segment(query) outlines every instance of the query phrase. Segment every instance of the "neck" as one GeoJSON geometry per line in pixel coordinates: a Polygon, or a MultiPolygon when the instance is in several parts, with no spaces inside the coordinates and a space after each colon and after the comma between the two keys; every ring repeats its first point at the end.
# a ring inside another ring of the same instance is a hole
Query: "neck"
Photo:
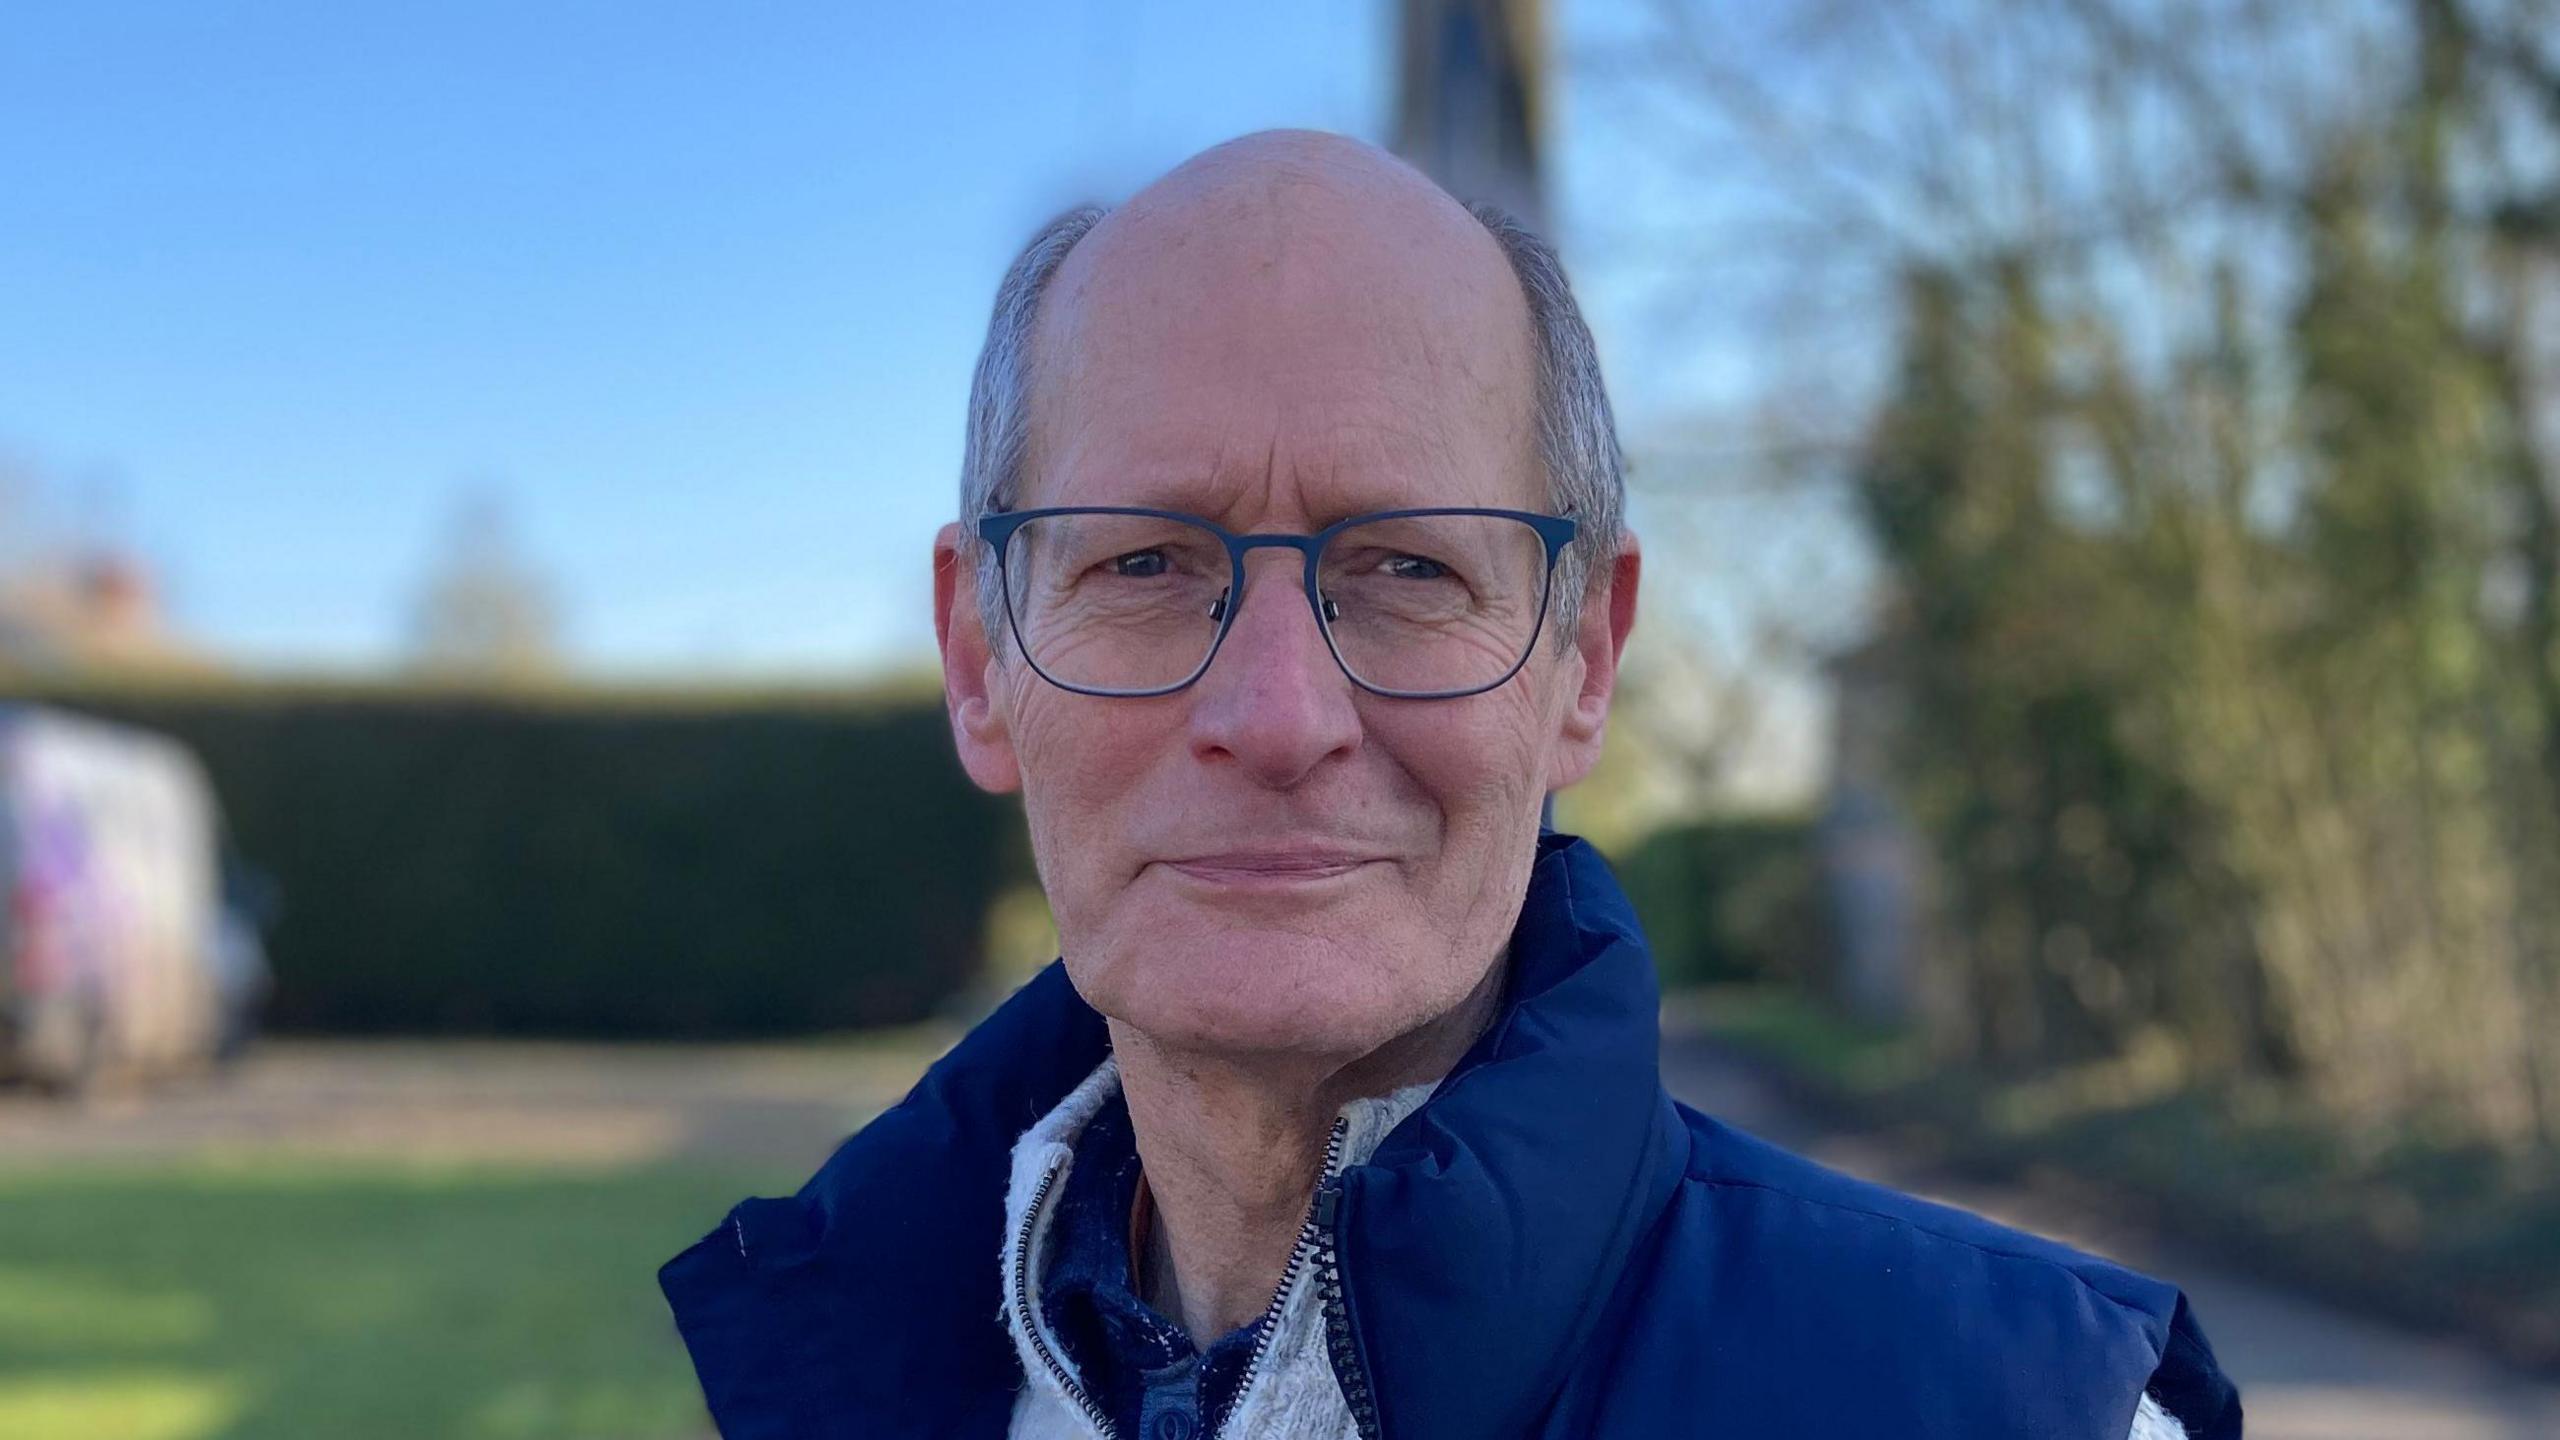
{"type": "Polygon", "coordinates": [[[1285,1272],[1320,1172],[1333,1119],[1349,1101],[1444,1076],[1488,1025],[1499,1006],[1507,957],[1454,1009],[1347,1063],[1220,1056],[1165,1047],[1115,1019],[1108,1022],[1152,1210],[1142,1251],[1148,1303],[1174,1318],[1201,1347],[1259,1316],[1285,1272]]]}

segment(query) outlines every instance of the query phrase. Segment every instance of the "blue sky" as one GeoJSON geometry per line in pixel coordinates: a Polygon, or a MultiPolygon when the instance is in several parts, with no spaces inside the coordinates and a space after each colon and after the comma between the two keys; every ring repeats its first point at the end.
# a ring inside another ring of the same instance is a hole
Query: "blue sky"
{"type": "MultiPolygon", "coordinates": [[[[249,668],[372,669],[401,657],[416,596],[473,496],[499,497],[516,547],[556,591],[571,662],[603,675],[838,680],[931,661],[928,543],[954,510],[967,380],[1000,269],[1034,225],[1072,202],[1121,198],[1198,148],[1267,125],[1305,125],[1384,139],[1392,62],[1390,0],[1303,0],[1258,7],[1157,3],[516,3],[195,5],[19,0],[0,10],[0,466],[40,477],[41,523],[138,549],[159,576],[177,630],[249,668]]],[[[1711,246],[1612,260],[1612,237],[1751,191],[1650,172],[1626,120],[1559,85],[1550,129],[1553,224],[1594,325],[1630,446],[1642,451],[1651,410],[1679,411],[1752,376],[1757,355],[1657,302],[1665,272],[1688,300],[1729,309],[1711,246]]],[[[1665,501],[1656,490],[1630,506],[1651,547],[1639,654],[1685,629],[1740,657],[1761,611],[1828,582],[1768,537],[1793,521],[1763,504],[1665,501]]],[[[1576,44],[1638,12],[1618,0],[1552,6],[1556,31],[1576,44]]]]}
{"type": "Polygon", "coordinates": [[[1272,6],[1105,5],[12,5],[0,19],[0,451],[49,476],[56,519],[133,543],[162,570],[181,627],[247,661],[364,665],[391,658],[413,596],[466,492],[502,492],[518,544],[559,587],[574,652],[599,668],[836,671],[925,652],[925,543],[952,510],[967,374],[998,272],[1032,225],[1080,197],[1117,198],[1200,146],[1272,123],[1382,133],[1388,64],[1386,7],[1354,0],[1272,6]]]}

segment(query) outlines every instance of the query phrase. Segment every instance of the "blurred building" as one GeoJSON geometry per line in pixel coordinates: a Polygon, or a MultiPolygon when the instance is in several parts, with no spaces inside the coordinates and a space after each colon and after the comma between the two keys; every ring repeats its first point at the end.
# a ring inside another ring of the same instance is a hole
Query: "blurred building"
{"type": "Polygon", "coordinates": [[[1828,794],[1816,823],[1816,845],[1823,896],[1833,939],[1831,989],[1851,1014],[1890,1024],[1912,1018],[1918,997],[1914,978],[1927,943],[1929,878],[1926,852],[1894,789],[1893,756],[1902,739],[1911,701],[1903,648],[1890,617],[1878,634],[1832,655],[1825,666],[1834,698],[1828,794]]]}
{"type": "Polygon", "coordinates": [[[140,559],[107,547],[39,558],[0,575],[0,668],[50,673],[112,668],[216,672],[224,668],[208,653],[186,642],[167,625],[155,576],[140,559]]]}
{"type": "Polygon", "coordinates": [[[1396,151],[1463,201],[1493,200],[1542,233],[1545,229],[1540,106],[1546,57],[1539,0],[1405,0],[1401,8],[1394,141],[1396,151]]]}

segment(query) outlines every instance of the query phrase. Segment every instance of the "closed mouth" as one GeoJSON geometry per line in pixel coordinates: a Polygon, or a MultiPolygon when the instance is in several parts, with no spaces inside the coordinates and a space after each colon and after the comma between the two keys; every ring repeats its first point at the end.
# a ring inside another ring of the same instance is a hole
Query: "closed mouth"
{"type": "Polygon", "coordinates": [[[1224,884],[1281,884],[1310,882],[1347,875],[1369,864],[1380,863],[1375,857],[1339,852],[1230,852],[1161,862],[1169,868],[1195,879],[1224,884]]]}

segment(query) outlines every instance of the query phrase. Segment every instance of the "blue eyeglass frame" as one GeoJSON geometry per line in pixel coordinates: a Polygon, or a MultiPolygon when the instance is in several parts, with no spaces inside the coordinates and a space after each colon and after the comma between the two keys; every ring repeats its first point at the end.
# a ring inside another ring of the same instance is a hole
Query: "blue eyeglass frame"
{"type": "Polygon", "coordinates": [[[1414,507],[1370,512],[1346,517],[1310,534],[1272,533],[1236,534],[1195,513],[1150,507],[1094,505],[1049,507],[993,513],[979,520],[976,532],[995,550],[1008,627],[1026,661],[1043,680],[1069,692],[1106,698],[1148,698],[1175,693],[1195,683],[1215,659],[1245,599],[1247,551],[1265,547],[1295,549],[1303,555],[1303,592],[1328,649],[1343,674],[1358,688],[1384,698],[1429,700],[1461,698],[1490,691],[1508,682],[1534,653],[1552,597],[1554,573],[1563,547],[1575,538],[1579,524],[1573,516],[1486,507],[1414,507]],[[1521,654],[1501,676],[1480,686],[1452,690],[1416,691],[1388,689],[1362,680],[1343,657],[1333,635],[1318,582],[1317,562],[1324,545],[1335,535],[1354,526],[1376,521],[1429,516],[1478,516],[1511,519],[1529,525],[1543,541],[1545,566],[1537,618],[1521,654]],[[1032,657],[1013,607],[1006,557],[1013,534],[1032,519],[1065,515],[1124,515],[1188,522],[1215,534],[1225,545],[1230,565],[1230,579],[1216,633],[1200,664],[1183,679],[1165,686],[1141,690],[1095,688],[1066,683],[1046,673],[1032,657]]]}

